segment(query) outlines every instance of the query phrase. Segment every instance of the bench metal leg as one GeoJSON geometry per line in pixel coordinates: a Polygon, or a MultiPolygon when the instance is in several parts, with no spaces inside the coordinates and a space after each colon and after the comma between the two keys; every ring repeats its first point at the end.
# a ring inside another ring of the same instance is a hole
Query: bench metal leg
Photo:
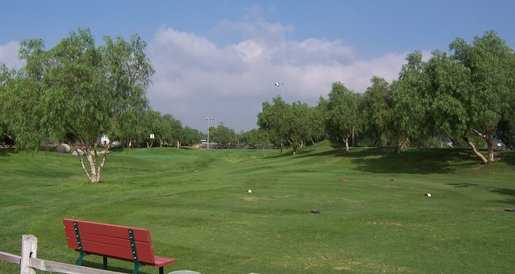
{"type": "Polygon", "coordinates": [[[103,265],[104,269],[107,269],[108,264],[107,257],[108,256],[103,256],[103,265]]]}
{"type": "Polygon", "coordinates": [[[164,274],[164,268],[162,265],[159,269],[159,274],[164,274]]]}
{"type": "Polygon", "coordinates": [[[83,260],[85,255],[84,252],[80,251],[79,257],[77,259],[75,263],[77,265],[82,266],[83,264],[83,260]]]}
{"type": "Polygon", "coordinates": [[[139,262],[134,262],[133,274],[139,274],[139,269],[140,265],[139,262]]]}

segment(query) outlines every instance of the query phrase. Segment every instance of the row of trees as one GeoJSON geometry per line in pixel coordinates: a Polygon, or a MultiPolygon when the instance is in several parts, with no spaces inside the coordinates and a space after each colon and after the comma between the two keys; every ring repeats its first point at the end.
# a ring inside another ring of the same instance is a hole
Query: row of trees
{"type": "Polygon", "coordinates": [[[182,123],[169,114],[162,114],[153,110],[149,109],[139,113],[136,113],[134,119],[127,125],[126,129],[119,132],[115,130],[112,134],[116,139],[123,140],[124,146],[131,148],[135,146],[140,146],[145,143],[148,148],[156,144],[161,147],[166,146],[175,146],[179,148],[183,145],[191,146],[200,142],[203,135],[200,131],[186,126],[182,126],[182,123]]]}
{"type": "Polygon", "coordinates": [[[451,43],[449,52],[435,51],[426,62],[420,52],[409,54],[397,80],[390,83],[378,77],[372,78],[370,87],[362,94],[349,90],[341,83],[334,83],[327,99],[321,97],[318,106],[311,107],[299,102],[288,104],[278,97],[269,102],[263,103],[262,111],[258,116],[258,126],[268,134],[270,141],[279,146],[287,145],[292,147],[294,153],[306,145],[326,137],[335,143],[345,145],[346,150],[350,150],[350,144],[360,140],[376,146],[395,146],[399,152],[410,146],[424,146],[430,144],[432,140],[447,141],[457,144],[467,145],[482,163],[487,163],[495,160],[496,139],[501,139],[507,144],[513,144],[513,137],[515,126],[515,53],[495,32],[488,32],[469,43],[462,39],[457,39],[451,43]],[[478,147],[487,146],[487,153],[483,154],[478,147]]]}
{"type": "Polygon", "coordinates": [[[105,37],[102,45],[97,45],[89,30],[79,29],[63,39],[50,49],[45,48],[43,41],[38,39],[23,41],[19,51],[19,56],[25,63],[18,71],[0,65],[0,137],[15,142],[17,149],[39,148],[42,143],[52,141],[73,143],[76,154],[86,175],[90,181],[95,183],[101,181],[101,175],[110,147],[99,143],[99,137],[105,133],[113,140],[120,140],[130,147],[143,143],[151,143],[150,134],[153,134],[160,144],[197,143],[201,137],[200,132],[184,126],[170,115],[163,115],[152,110],[147,102],[146,91],[150,83],[150,78],[154,71],[145,52],[146,43],[138,36],[134,36],[129,39],[105,37]]]}
{"type": "MultiPolygon", "coordinates": [[[[294,102],[290,104],[286,102],[280,97],[275,97],[271,103],[264,102],[262,108],[262,112],[258,114],[257,123],[260,129],[266,131],[266,135],[271,143],[280,148],[282,152],[284,146],[288,146],[292,148],[294,154],[305,146],[316,143],[324,138],[324,114],[323,107],[311,107],[305,103],[301,102],[294,102]]],[[[256,131],[257,137],[261,134],[256,131]]]]}
{"type": "MultiPolygon", "coordinates": [[[[377,77],[372,78],[371,86],[362,94],[350,90],[341,83],[334,83],[328,98],[321,98],[317,106],[310,106],[302,102],[287,103],[280,96],[264,104],[256,122],[260,128],[239,134],[221,124],[209,129],[212,141],[225,145],[246,144],[256,147],[265,147],[271,144],[282,149],[288,145],[295,153],[305,147],[327,138],[349,150],[351,145],[359,141],[379,146],[395,146],[399,152],[411,145],[420,146],[427,145],[431,139],[450,140],[455,144],[466,144],[483,163],[495,161],[496,137],[512,145],[515,122],[515,54],[505,41],[491,31],[469,43],[459,38],[451,43],[449,52],[435,51],[428,60],[424,60],[419,52],[410,54],[397,79],[391,83],[377,77]],[[484,144],[488,149],[486,155],[479,150],[484,144]]],[[[128,147],[152,144],[157,141],[161,145],[197,144],[203,135],[198,131],[184,126],[170,115],[164,115],[152,110],[145,95],[154,71],[145,52],[146,43],[136,35],[129,39],[105,37],[102,45],[97,45],[90,31],[79,29],[63,39],[52,48],[46,49],[42,40],[27,40],[20,45],[19,56],[25,63],[19,70],[13,70],[0,65],[0,137],[15,142],[18,149],[37,148],[45,141],[72,142],[83,169],[90,182],[99,182],[110,147],[99,143],[99,137],[105,133],[113,140],[119,140],[128,147]]]]}

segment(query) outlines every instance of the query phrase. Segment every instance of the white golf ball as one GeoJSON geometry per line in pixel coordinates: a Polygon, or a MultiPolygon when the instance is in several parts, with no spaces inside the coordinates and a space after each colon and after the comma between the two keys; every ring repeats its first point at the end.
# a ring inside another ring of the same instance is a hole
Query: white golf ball
{"type": "Polygon", "coordinates": [[[248,193],[252,193],[252,190],[250,189],[249,188],[248,193]]]}
{"type": "Polygon", "coordinates": [[[426,193],[427,198],[428,197],[431,197],[432,196],[431,193],[426,193]]]}

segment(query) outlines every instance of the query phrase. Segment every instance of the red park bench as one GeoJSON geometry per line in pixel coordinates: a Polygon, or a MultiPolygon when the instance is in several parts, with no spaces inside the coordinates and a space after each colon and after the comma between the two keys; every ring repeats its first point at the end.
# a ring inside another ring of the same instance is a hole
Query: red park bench
{"type": "Polygon", "coordinates": [[[67,239],[68,247],[81,253],[75,263],[82,266],[85,255],[91,254],[103,256],[103,264],[105,269],[107,266],[107,257],[130,261],[133,261],[133,274],[138,274],[140,265],[150,265],[159,268],[159,274],[164,274],[164,266],[175,263],[176,259],[163,257],[155,256],[153,252],[151,237],[149,230],[140,228],[115,225],[69,219],[63,219],[67,239]]]}

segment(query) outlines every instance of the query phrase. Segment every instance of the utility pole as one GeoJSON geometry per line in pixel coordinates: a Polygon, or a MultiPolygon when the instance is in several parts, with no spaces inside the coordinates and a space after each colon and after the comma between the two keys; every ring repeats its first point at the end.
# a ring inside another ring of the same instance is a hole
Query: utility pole
{"type": "Polygon", "coordinates": [[[215,120],[216,119],[212,116],[208,116],[204,119],[207,121],[207,148],[209,151],[210,147],[210,122],[214,122],[215,120]]]}

